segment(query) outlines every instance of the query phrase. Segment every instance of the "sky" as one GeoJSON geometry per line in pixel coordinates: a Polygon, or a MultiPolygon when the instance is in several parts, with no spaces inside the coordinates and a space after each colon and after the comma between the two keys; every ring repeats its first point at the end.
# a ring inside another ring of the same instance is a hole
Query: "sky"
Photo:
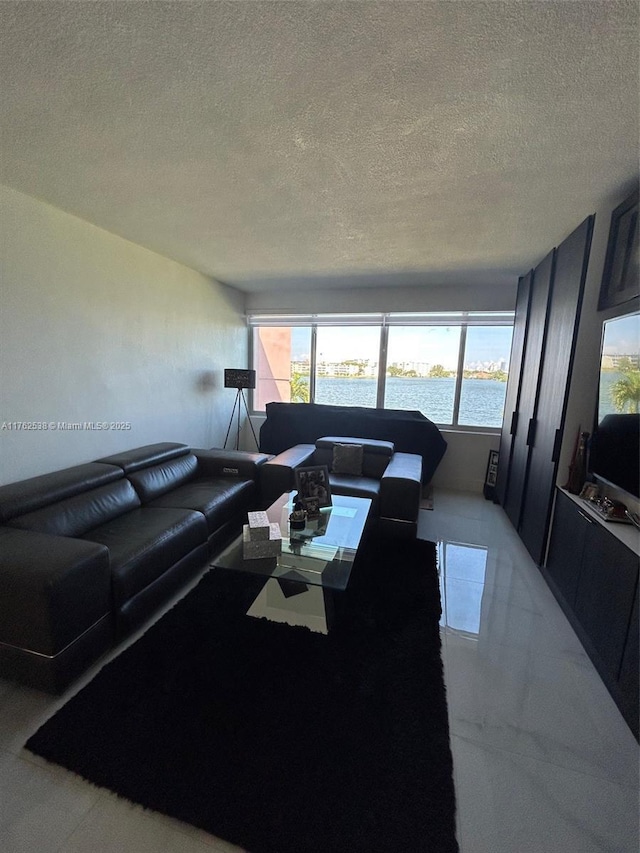
{"type": "MultiPolygon", "coordinates": [[[[391,327],[390,329],[387,363],[418,362],[438,363],[449,369],[457,368],[460,327],[391,327]]],[[[329,361],[340,361],[356,358],[367,358],[373,361],[379,361],[379,327],[318,327],[317,358],[329,361]]],[[[505,360],[508,364],[510,355],[512,327],[485,327],[468,327],[465,363],[505,360]]],[[[294,328],[292,332],[292,360],[300,360],[310,355],[310,328],[294,328]]]]}
{"type": "Polygon", "coordinates": [[[603,354],[609,355],[620,354],[637,354],[640,350],[640,314],[636,313],[631,315],[619,317],[606,322],[604,327],[603,348],[603,354]]]}

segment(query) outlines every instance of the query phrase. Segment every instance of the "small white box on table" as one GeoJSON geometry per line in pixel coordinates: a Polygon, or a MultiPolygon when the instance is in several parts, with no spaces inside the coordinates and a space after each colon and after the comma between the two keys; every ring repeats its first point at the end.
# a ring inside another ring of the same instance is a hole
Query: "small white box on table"
{"type": "Polygon", "coordinates": [[[266,541],[270,540],[270,523],[266,512],[262,511],[256,511],[252,512],[248,512],[248,526],[251,541],[266,541]]]}
{"type": "Polygon", "coordinates": [[[257,559],[267,557],[276,557],[281,553],[282,545],[282,537],[279,523],[269,523],[268,528],[268,539],[253,539],[250,525],[243,525],[243,559],[257,559]]]}

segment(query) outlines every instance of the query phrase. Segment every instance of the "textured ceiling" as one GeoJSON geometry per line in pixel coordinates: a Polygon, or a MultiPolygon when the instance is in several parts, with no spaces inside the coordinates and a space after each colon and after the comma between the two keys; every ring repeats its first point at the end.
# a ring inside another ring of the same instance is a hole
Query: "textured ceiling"
{"type": "Polygon", "coordinates": [[[98,2],[0,2],[1,181],[245,291],[336,284],[442,283],[463,275],[469,282],[513,280],[638,172],[638,2],[591,2],[249,2],[98,2]]]}

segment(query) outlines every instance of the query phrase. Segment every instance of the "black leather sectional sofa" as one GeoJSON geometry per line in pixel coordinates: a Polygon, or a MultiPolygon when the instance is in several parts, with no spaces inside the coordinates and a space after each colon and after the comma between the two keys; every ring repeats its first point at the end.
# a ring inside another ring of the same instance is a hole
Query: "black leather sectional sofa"
{"type": "Polygon", "coordinates": [[[193,450],[183,444],[163,443],[134,449],[92,462],[0,487],[0,675],[53,692],[60,692],[93,661],[160,607],[202,568],[209,554],[230,539],[240,528],[247,512],[260,506],[259,471],[269,455],[219,450],[193,450]]]}

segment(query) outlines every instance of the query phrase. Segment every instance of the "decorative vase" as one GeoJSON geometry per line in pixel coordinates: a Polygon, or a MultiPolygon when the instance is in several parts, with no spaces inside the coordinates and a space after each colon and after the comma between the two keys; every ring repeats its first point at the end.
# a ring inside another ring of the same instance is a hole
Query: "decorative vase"
{"type": "Polygon", "coordinates": [[[579,438],[572,462],[570,463],[568,480],[565,487],[571,494],[580,494],[585,482],[587,471],[586,465],[587,443],[589,436],[589,432],[581,432],[579,438]]]}

